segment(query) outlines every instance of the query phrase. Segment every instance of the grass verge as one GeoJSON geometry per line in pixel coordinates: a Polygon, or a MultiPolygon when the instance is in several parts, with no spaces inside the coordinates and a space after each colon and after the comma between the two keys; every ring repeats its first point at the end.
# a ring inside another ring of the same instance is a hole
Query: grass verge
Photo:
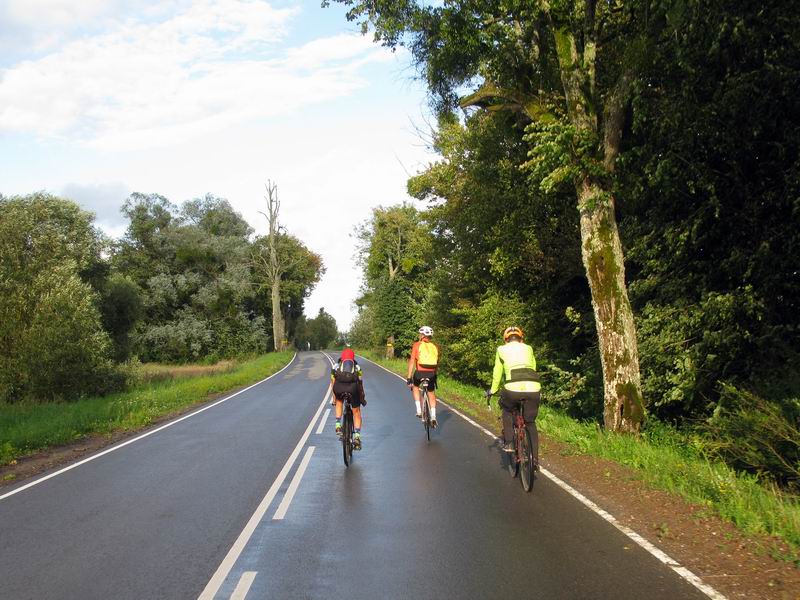
{"type": "Polygon", "coordinates": [[[225,392],[254,383],[280,370],[292,359],[293,352],[267,354],[238,364],[235,368],[189,378],[156,381],[138,386],[128,391],[66,403],[36,403],[0,404],[0,466],[12,463],[16,459],[50,447],[69,443],[93,434],[107,434],[144,428],[159,418],[207,399],[211,395],[225,392]]]}
{"type": "Polygon", "coordinates": [[[212,364],[195,364],[175,365],[156,363],[145,363],[140,366],[137,374],[143,383],[151,383],[164,380],[170,380],[192,378],[207,375],[216,375],[232,371],[237,368],[238,362],[231,360],[225,360],[212,364]]]}
{"type": "MultiPolygon", "coordinates": [[[[732,522],[745,533],[778,536],[794,550],[794,556],[777,556],[800,565],[800,499],[764,485],[756,476],[736,471],[721,461],[710,459],[701,452],[701,445],[690,437],[664,425],[653,424],[639,437],[606,432],[595,423],[578,421],[544,404],[540,408],[537,424],[539,431],[556,440],[567,443],[576,454],[586,454],[618,462],[636,471],[646,483],[653,487],[677,494],[690,502],[708,507],[721,517],[732,522]]],[[[445,376],[439,376],[437,386],[443,400],[499,432],[497,418],[500,411],[488,412],[482,389],[467,385],[445,376]]],[[[399,359],[384,360],[376,352],[364,351],[358,353],[405,377],[407,361],[399,359]]]]}

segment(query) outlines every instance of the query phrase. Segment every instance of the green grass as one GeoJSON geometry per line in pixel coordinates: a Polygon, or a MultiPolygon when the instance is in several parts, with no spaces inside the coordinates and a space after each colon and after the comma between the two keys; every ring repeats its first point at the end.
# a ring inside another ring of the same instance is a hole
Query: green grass
{"type": "MultiPolygon", "coordinates": [[[[595,423],[578,421],[544,404],[540,409],[537,425],[540,431],[553,439],[567,443],[575,453],[605,458],[627,466],[636,471],[644,481],[652,487],[674,493],[693,503],[705,506],[749,534],[764,534],[779,537],[793,549],[793,556],[780,557],[800,564],[800,499],[765,484],[753,475],[737,472],[721,461],[710,459],[703,455],[701,441],[663,425],[653,424],[639,437],[605,432],[595,423]]],[[[496,405],[493,413],[487,412],[482,390],[441,375],[436,383],[443,400],[498,431],[496,405]]],[[[408,361],[397,359],[381,359],[377,353],[367,351],[359,353],[405,377],[408,361]]]]}
{"type": "Polygon", "coordinates": [[[210,395],[229,391],[258,381],[276,372],[286,365],[293,355],[292,351],[267,354],[241,363],[234,368],[215,373],[171,380],[162,380],[138,386],[128,391],[66,403],[42,403],[0,404],[0,465],[6,465],[23,456],[55,446],[72,442],[92,434],[103,434],[143,428],[159,418],[207,399],[210,395]]]}

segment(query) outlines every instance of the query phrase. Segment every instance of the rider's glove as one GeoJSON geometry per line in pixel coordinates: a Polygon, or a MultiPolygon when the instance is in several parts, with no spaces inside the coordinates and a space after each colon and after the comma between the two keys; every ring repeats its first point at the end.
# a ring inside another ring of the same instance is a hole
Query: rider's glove
{"type": "Polygon", "coordinates": [[[491,397],[492,394],[490,389],[486,389],[488,390],[485,390],[484,394],[487,400],[491,397]]]}
{"type": "Polygon", "coordinates": [[[406,380],[406,384],[408,385],[412,385],[413,381],[413,379],[411,378],[407,378],[406,380]]]}

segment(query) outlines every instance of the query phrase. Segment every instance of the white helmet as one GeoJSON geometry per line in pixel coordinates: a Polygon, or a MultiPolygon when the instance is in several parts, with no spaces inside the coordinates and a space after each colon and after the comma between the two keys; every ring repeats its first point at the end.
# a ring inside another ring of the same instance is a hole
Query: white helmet
{"type": "Polygon", "coordinates": [[[419,330],[420,334],[426,337],[432,337],[433,335],[433,331],[431,327],[427,326],[421,326],[419,330]]]}

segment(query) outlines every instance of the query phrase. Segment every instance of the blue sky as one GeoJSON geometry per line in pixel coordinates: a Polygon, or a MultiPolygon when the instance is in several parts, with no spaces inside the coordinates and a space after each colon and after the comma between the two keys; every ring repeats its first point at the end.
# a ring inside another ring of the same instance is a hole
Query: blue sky
{"type": "Polygon", "coordinates": [[[360,283],[350,235],[354,226],[368,217],[371,207],[405,201],[405,179],[433,158],[415,131],[429,120],[423,86],[413,80],[413,71],[404,52],[391,53],[358,34],[356,24],[347,23],[341,5],[321,9],[318,1],[211,0],[154,2],[137,0],[0,0],[0,194],[11,195],[43,190],[69,197],[96,213],[99,224],[112,235],[121,235],[125,225],[118,208],[131,191],[162,193],[176,204],[209,192],[228,199],[260,233],[266,228],[260,214],[264,182],[269,178],[278,182],[285,226],[323,257],[328,271],[307,304],[306,313],[313,316],[324,305],[344,330],[349,324],[360,283]]]}

